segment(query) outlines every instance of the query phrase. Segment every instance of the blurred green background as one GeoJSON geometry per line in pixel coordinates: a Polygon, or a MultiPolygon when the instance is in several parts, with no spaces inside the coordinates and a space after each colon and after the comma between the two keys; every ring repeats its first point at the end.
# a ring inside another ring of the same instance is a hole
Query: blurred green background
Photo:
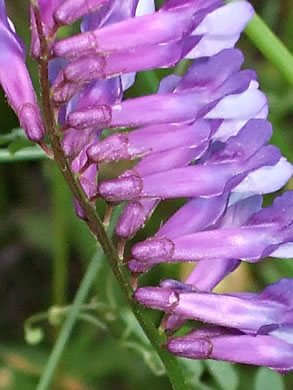
{"type": "MultiPolygon", "coordinates": [[[[79,284],[86,266],[96,250],[95,243],[84,224],[75,217],[69,192],[54,164],[44,160],[6,162],[7,158],[14,159],[16,151],[32,146],[17,131],[10,136],[12,130],[18,128],[17,120],[1,93],[0,100],[1,126],[0,141],[0,293],[1,300],[0,329],[0,390],[34,390],[60,327],[50,317],[50,324],[45,317],[35,325],[44,331],[44,340],[35,346],[26,343],[23,330],[24,321],[36,313],[47,311],[52,305],[63,306],[70,303],[79,284]]],[[[97,302],[103,303],[97,314],[102,324],[95,326],[80,319],[66,349],[51,388],[55,390],[131,390],[143,388],[170,389],[170,385],[154,355],[146,344],[120,293],[105,261],[101,266],[91,293],[97,302]]],[[[249,389],[268,390],[293,389],[293,374],[282,376],[267,369],[215,362],[202,363],[184,360],[184,367],[191,389],[245,390],[249,389]]],[[[258,71],[261,88],[268,96],[270,103],[270,118],[275,130],[272,142],[279,146],[287,158],[293,163],[293,87],[286,82],[281,75],[243,35],[239,45],[246,55],[245,67],[254,68],[258,71]]],[[[282,277],[293,277],[293,263],[289,260],[265,260],[261,264],[250,266],[245,264],[219,287],[219,291],[259,290],[282,277]]],[[[293,0],[255,0],[251,1],[259,13],[290,50],[293,50],[293,0]]],[[[21,37],[29,45],[29,29],[28,0],[7,0],[7,7],[21,37]]],[[[162,70],[154,72],[144,72],[138,75],[136,85],[126,95],[135,96],[155,91],[159,80],[168,72],[162,70]]],[[[165,202],[155,213],[150,223],[136,236],[137,241],[155,232],[162,220],[166,219],[181,202],[165,202]]],[[[186,266],[160,266],[143,279],[141,283],[155,283],[163,277],[179,277],[186,272],[186,266]]],[[[37,67],[28,59],[33,80],[37,88],[37,67]]],[[[158,313],[151,313],[155,321],[159,321],[158,313]]],[[[102,215],[104,206],[101,202],[99,208],[102,215]]],[[[288,183],[287,188],[293,187],[293,183],[288,183]]]]}

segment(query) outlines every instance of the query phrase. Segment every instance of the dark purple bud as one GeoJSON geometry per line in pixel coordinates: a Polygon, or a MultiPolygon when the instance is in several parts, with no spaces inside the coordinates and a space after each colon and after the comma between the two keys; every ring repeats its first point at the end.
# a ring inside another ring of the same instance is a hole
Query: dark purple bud
{"type": "Polygon", "coordinates": [[[73,61],[66,65],[63,71],[64,75],[64,79],[68,82],[77,83],[75,84],[87,83],[94,80],[100,79],[104,79],[105,59],[101,56],[84,56],[86,57],[81,57],[73,61]]]}
{"type": "Polygon", "coordinates": [[[45,133],[40,112],[39,107],[30,103],[25,103],[19,107],[18,111],[18,115],[20,123],[22,127],[25,131],[29,139],[34,142],[40,143],[44,139],[45,133]]]}
{"type": "Polygon", "coordinates": [[[152,268],[152,265],[151,265],[144,263],[139,262],[134,259],[132,259],[127,263],[128,267],[129,268],[131,272],[140,274],[148,271],[152,268]]]}
{"type": "Polygon", "coordinates": [[[73,197],[73,201],[75,212],[78,218],[79,218],[83,220],[87,220],[87,219],[86,215],[84,211],[81,207],[78,201],[74,198],[73,197]]]}
{"type": "Polygon", "coordinates": [[[80,179],[80,183],[83,189],[87,196],[90,200],[96,198],[98,193],[97,188],[98,190],[97,181],[97,165],[95,164],[91,164],[81,175],[80,179]]]}
{"type": "Polygon", "coordinates": [[[55,89],[54,87],[52,97],[55,104],[60,106],[66,103],[76,94],[80,91],[81,87],[80,85],[72,83],[68,83],[64,82],[66,83],[62,83],[55,89]]]}
{"type": "Polygon", "coordinates": [[[120,217],[115,230],[116,233],[119,237],[127,239],[133,236],[133,232],[137,231],[143,224],[145,219],[145,214],[143,205],[140,202],[135,201],[128,203],[125,207],[123,211],[123,218],[120,217]],[[126,223],[124,222],[126,218],[126,223]]]}
{"type": "Polygon", "coordinates": [[[120,237],[124,239],[129,239],[133,237],[137,232],[141,228],[142,228],[147,219],[149,219],[151,215],[159,203],[158,200],[135,200],[128,203],[120,216],[115,229],[116,234],[120,237]]]}
{"type": "Polygon", "coordinates": [[[140,288],[136,290],[134,296],[136,300],[146,306],[153,308],[157,308],[158,306],[163,307],[169,310],[172,310],[173,306],[178,303],[178,297],[177,293],[167,288],[164,289],[155,287],[150,287],[148,288],[140,288]]]}
{"type": "Polygon", "coordinates": [[[90,129],[86,129],[82,131],[71,128],[67,129],[62,140],[62,147],[66,157],[76,157],[87,144],[90,140],[95,132],[94,130],[90,129]]]}
{"type": "Polygon", "coordinates": [[[207,338],[195,338],[192,340],[186,339],[184,337],[171,340],[168,344],[168,350],[173,354],[182,357],[194,359],[210,359],[213,349],[213,345],[211,341],[207,338]]]}
{"type": "Polygon", "coordinates": [[[163,261],[167,262],[171,260],[173,256],[174,252],[174,245],[172,241],[164,237],[158,238],[154,238],[147,240],[142,244],[139,243],[134,246],[132,250],[132,254],[136,260],[137,259],[142,262],[146,262],[151,261],[153,264],[157,261],[161,262],[163,261]]]}
{"type": "Polygon", "coordinates": [[[108,127],[111,121],[111,111],[108,105],[102,104],[96,108],[77,110],[73,112],[68,115],[67,122],[69,126],[74,128],[80,130],[86,129],[94,126],[103,128],[104,127],[108,127]]]}
{"type": "Polygon", "coordinates": [[[122,159],[126,159],[130,158],[127,147],[128,143],[128,139],[127,134],[122,133],[118,133],[106,138],[106,139],[99,142],[93,145],[87,149],[87,153],[89,160],[97,162],[105,162],[114,161],[122,159]]]}
{"type": "MultiPolygon", "coordinates": [[[[83,171],[80,176],[79,180],[82,187],[86,195],[90,199],[94,199],[97,195],[97,164],[93,163],[86,167],[88,161],[85,148],[83,149],[76,158],[72,161],[71,166],[74,173],[79,173],[82,169],[83,171]]],[[[94,134],[95,141],[98,137],[100,133],[96,132],[94,134]]]]}
{"type": "Polygon", "coordinates": [[[80,95],[80,99],[77,105],[76,110],[86,110],[86,109],[99,107],[101,105],[109,105],[117,102],[121,100],[123,91],[122,91],[120,78],[116,77],[116,78],[108,80],[98,81],[90,83],[87,87],[83,89],[82,93],[80,95]]]}
{"type": "Polygon", "coordinates": [[[112,202],[119,202],[123,199],[135,199],[140,194],[143,184],[141,178],[134,174],[135,175],[125,177],[121,177],[117,186],[117,180],[111,180],[104,182],[99,185],[99,192],[102,197],[106,197],[107,201],[112,202]]]}

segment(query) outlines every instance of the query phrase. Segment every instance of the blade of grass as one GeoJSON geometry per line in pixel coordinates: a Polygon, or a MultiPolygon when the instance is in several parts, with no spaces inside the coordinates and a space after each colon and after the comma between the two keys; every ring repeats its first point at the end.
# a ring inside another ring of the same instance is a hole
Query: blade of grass
{"type": "MultiPolygon", "coordinates": [[[[65,321],[61,331],[54,346],[46,366],[38,384],[36,390],[43,390],[48,389],[49,384],[50,384],[57,366],[62,356],[65,347],[69,339],[75,324],[81,308],[86,299],[95,279],[104,258],[105,257],[101,249],[93,256],[90,262],[74,299],[71,309],[65,321]]],[[[112,234],[121,210],[119,206],[114,210],[111,223],[109,229],[109,233],[112,234]]]]}
{"type": "MultiPolygon", "coordinates": [[[[245,30],[245,32],[248,37],[254,44],[257,49],[276,67],[287,81],[293,86],[293,56],[292,54],[283,43],[270,28],[262,19],[256,12],[254,16],[248,24],[245,30]]],[[[238,0],[226,0],[227,3],[238,0]]]]}

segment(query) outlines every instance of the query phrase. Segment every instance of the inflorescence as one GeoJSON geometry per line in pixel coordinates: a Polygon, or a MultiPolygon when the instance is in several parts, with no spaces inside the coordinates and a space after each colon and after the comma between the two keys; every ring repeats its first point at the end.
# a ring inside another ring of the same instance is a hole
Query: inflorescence
{"type": "MultiPolygon", "coordinates": [[[[170,337],[167,347],[172,354],[195,359],[216,359],[267,366],[284,373],[293,368],[293,280],[283,279],[258,294],[248,293],[218,294],[211,291],[244,261],[255,263],[266,257],[293,258],[293,192],[288,192],[276,198],[271,206],[262,208],[263,195],[280,190],[293,175],[293,167],[281,154],[278,148],[268,144],[273,130],[267,119],[268,107],[266,96],[260,91],[256,73],[252,70],[241,68],[244,60],[242,53],[234,47],[246,25],[254,14],[250,3],[242,0],[227,4],[222,0],[167,0],[157,12],[153,0],[39,0],[31,5],[31,54],[39,63],[43,61],[40,28],[47,39],[51,100],[58,123],[63,152],[89,200],[94,202],[99,196],[111,205],[127,201],[116,227],[116,233],[122,242],[128,241],[141,229],[163,199],[185,198],[186,202],[172,217],[163,224],[154,236],[132,246],[128,268],[136,275],[146,272],[160,262],[193,262],[197,264],[185,281],[163,280],[158,287],[138,287],[134,296],[142,305],[165,312],[165,330],[170,336],[190,318],[208,324],[180,337],[170,337]],[[172,68],[185,59],[191,60],[184,75],[172,74],[162,79],[156,94],[123,100],[123,93],[135,83],[136,72],[160,68],[172,68]],[[112,180],[98,181],[99,164],[132,159],[132,167],[112,180]],[[72,24],[81,19],[80,34],[57,40],[58,27],[72,24]],[[101,138],[104,129],[118,129],[110,135],[101,138]]],[[[1,36],[0,81],[8,99],[29,139],[48,149],[45,140],[46,133],[33,87],[25,63],[25,49],[6,13],[5,2],[0,0],[1,36]]],[[[75,199],[76,214],[86,221],[87,215],[75,199]]]]}

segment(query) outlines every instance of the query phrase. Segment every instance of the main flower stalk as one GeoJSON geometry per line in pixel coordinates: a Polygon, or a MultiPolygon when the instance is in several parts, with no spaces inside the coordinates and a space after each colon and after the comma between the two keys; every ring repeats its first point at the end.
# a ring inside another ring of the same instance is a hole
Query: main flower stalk
{"type": "Polygon", "coordinates": [[[68,185],[83,211],[90,229],[100,245],[110,264],[113,272],[134,314],[152,345],[160,357],[165,367],[174,390],[185,390],[185,381],[180,368],[175,358],[170,355],[162,346],[165,341],[151,322],[139,306],[133,299],[133,289],[130,282],[129,276],[119,258],[116,250],[107,233],[103,224],[93,206],[89,201],[84,191],[73,173],[70,165],[64,154],[58,134],[58,129],[56,125],[54,111],[52,104],[50,93],[50,87],[48,73],[48,61],[49,53],[46,41],[41,25],[38,5],[34,4],[34,9],[40,43],[40,58],[39,62],[40,82],[41,87],[45,126],[50,139],[55,162],[56,162],[68,185]]]}

